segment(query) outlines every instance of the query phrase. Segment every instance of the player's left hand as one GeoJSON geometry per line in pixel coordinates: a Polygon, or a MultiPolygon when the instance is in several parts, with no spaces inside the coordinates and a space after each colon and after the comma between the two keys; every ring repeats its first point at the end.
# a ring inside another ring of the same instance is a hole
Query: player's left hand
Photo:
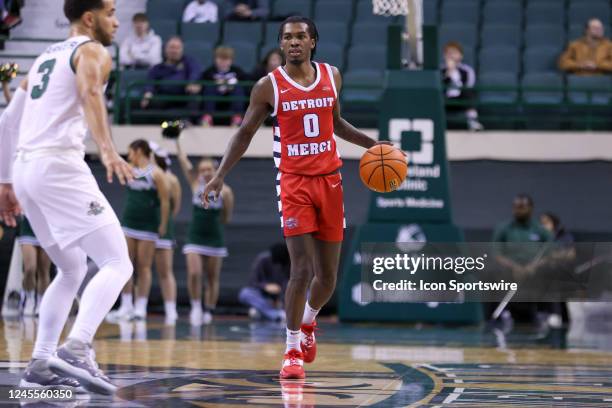
{"type": "Polygon", "coordinates": [[[0,220],[3,220],[6,225],[10,227],[16,227],[17,223],[15,217],[21,214],[21,209],[13,190],[12,184],[0,184],[0,220]]]}
{"type": "Polygon", "coordinates": [[[210,200],[209,194],[213,193],[212,194],[213,201],[217,200],[221,193],[224,183],[223,179],[215,175],[207,184],[200,198],[204,207],[204,208],[208,208],[210,200]]]}
{"type": "Polygon", "coordinates": [[[166,235],[167,230],[166,225],[160,225],[158,228],[158,234],[160,238],[166,235]]]}
{"type": "MultiPolygon", "coordinates": [[[[382,141],[378,141],[374,144],[377,145],[387,145],[394,146],[394,145],[391,141],[383,140],[382,141]]],[[[400,149],[399,149],[402,154],[406,157],[407,157],[407,153],[400,149]]]]}

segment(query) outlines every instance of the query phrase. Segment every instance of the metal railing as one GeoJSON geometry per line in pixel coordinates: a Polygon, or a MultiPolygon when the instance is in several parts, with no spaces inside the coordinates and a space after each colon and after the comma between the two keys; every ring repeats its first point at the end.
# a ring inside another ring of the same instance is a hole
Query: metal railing
{"type": "MultiPolygon", "coordinates": [[[[612,89],[563,86],[559,87],[545,86],[491,86],[480,85],[469,90],[475,93],[473,100],[459,100],[447,99],[446,104],[450,107],[477,108],[480,112],[480,119],[492,125],[492,128],[529,128],[529,124],[536,124],[535,128],[540,129],[542,124],[554,129],[561,128],[583,128],[587,129],[600,128],[612,128],[612,89]],[[551,102],[551,97],[556,98],[559,102],[551,102]]],[[[382,86],[362,84],[345,84],[343,91],[343,108],[354,118],[375,123],[380,109],[379,103],[382,92],[382,86]],[[367,92],[367,98],[359,99],[359,92],[367,92]]],[[[142,97],[141,89],[148,85],[184,85],[195,83],[202,85],[217,86],[216,82],[206,81],[158,81],[136,80],[122,87],[122,103],[125,123],[133,123],[133,117],[159,116],[160,112],[152,109],[148,113],[137,105],[142,97]]],[[[223,101],[241,100],[246,103],[248,96],[240,97],[225,96],[207,97],[199,95],[155,95],[153,100],[165,102],[201,103],[206,100],[223,101]]],[[[465,116],[449,114],[447,118],[449,125],[465,124],[465,116]]],[[[222,112],[212,112],[217,116],[227,116],[234,113],[222,112]]],[[[249,88],[254,82],[241,82],[238,84],[249,88]]],[[[184,112],[193,116],[198,112],[184,112]]]]}
{"type": "MultiPolygon", "coordinates": [[[[474,98],[459,100],[451,98],[446,99],[446,107],[457,108],[476,108],[479,113],[479,120],[488,123],[490,128],[515,129],[549,129],[554,130],[565,129],[594,130],[612,129],[612,88],[597,88],[590,86],[522,86],[503,86],[479,85],[468,90],[474,93],[474,98]]],[[[452,127],[464,127],[466,117],[456,112],[447,115],[447,123],[452,127]]]]}

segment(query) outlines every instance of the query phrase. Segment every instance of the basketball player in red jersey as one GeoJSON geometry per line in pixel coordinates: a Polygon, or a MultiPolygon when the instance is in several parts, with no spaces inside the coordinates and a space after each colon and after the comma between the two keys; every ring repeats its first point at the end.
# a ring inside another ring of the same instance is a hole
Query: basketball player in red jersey
{"type": "Polygon", "coordinates": [[[338,97],[342,83],[338,69],[327,64],[312,61],[318,39],[317,26],[309,19],[295,16],[285,19],[279,30],[279,41],[286,63],[258,81],[252,90],[249,106],[241,126],[230,142],[215,176],[206,186],[202,196],[204,205],[208,205],[210,192],[215,200],[219,195],[226,175],[246,151],[256,131],[271,112],[274,122],[274,161],[279,170],[276,183],[282,226],[291,259],[290,277],[285,296],[287,323],[287,346],[280,373],[281,379],[305,379],[303,363],[313,362],[316,352],[314,332],[316,315],[329,300],[335,288],[344,226],[343,196],[340,169],[342,162],[337,151],[334,135],[365,148],[371,148],[376,142],[356,129],[341,117],[338,97]],[[306,298],[310,284],[310,299],[306,298]]]}

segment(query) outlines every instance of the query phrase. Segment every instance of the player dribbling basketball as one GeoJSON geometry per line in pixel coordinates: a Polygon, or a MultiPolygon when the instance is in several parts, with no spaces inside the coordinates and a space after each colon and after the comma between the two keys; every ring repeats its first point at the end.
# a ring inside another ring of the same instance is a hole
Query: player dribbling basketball
{"type": "Polygon", "coordinates": [[[274,122],[274,161],[279,170],[276,183],[282,226],[291,259],[290,278],[286,292],[287,337],[285,353],[280,374],[281,379],[297,379],[306,378],[302,363],[314,361],[316,353],[315,330],[317,313],[327,303],[335,288],[344,226],[342,183],[339,169],[342,163],[337,151],[334,133],[345,140],[366,148],[372,147],[376,142],[356,129],[341,117],[338,97],[342,81],[338,69],[327,64],[312,61],[318,39],[318,35],[314,22],[306,18],[294,16],[287,19],[281,24],[278,38],[286,63],[257,82],[251,94],[250,104],[241,127],[231,140],[218,170],[205,189],[201,198],[207,206],[210,192],[219,197],[225,176],[246,151],[256,131],[271,112],[274,122]],[[306,298],[310,284],[310,298],[306,298]]]}

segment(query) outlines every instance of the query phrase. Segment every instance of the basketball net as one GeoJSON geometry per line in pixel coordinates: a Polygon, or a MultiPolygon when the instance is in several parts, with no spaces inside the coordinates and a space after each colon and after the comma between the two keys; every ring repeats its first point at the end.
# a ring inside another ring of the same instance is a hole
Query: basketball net
{"type": "Polygon", "coordinates": [[[411,67],[421,66],[423,61],[422,38],[423,8],[423,2],[432,0],[372,0],[374,14],[387,17],[400,16],[405,16],[405,25],[402,37],[405,47],[403,47],[401,60],[404,64],[411,67]]]}
{"type": "Polygon", "coordinates": [[[372,0],[373,6],[373,13],[377,15],[388,16],[407,15],[409,11],[409,0],[372,0]]]}

